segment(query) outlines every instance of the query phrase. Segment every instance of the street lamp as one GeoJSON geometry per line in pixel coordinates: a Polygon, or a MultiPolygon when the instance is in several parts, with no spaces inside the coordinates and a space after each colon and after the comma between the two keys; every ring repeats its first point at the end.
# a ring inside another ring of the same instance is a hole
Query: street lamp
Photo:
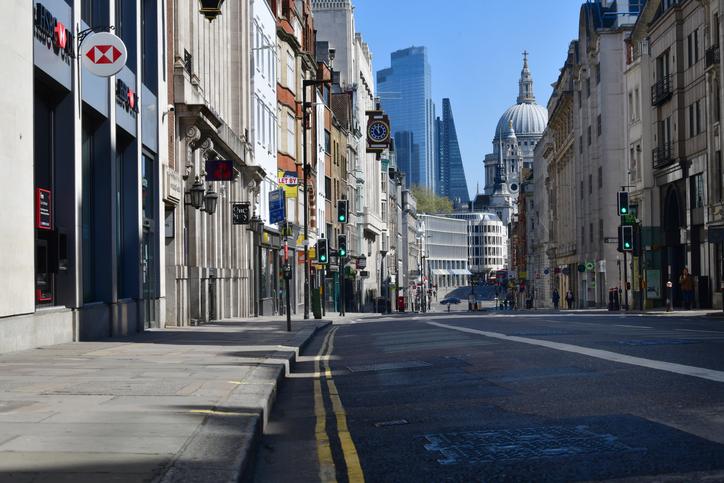
{"type": "Polygon", "coordinates": [[[191,200],[191,205],[196,209],[200,209],[204,203],[204,187],[198,176],[197,176],[190,190],[191,200]]]}
{"type": "Polygon", "coordinates": [[[225,0],[199,0],[200,5],[199,12],[210,22],[214,20],[218,15],[221,15],[221,7],[225,0]]]}
{"type": "Polygon", "coordinates": [[[206,193],[204,200],[205,211],[210,215],[214,213],[216,209],[218,200],[218,195],[214,190],[209,189],[206,193]]]}

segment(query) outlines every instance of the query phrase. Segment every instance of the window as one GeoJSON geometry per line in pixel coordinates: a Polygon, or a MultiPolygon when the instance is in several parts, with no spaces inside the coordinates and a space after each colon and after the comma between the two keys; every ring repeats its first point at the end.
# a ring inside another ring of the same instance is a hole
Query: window
{"type": "Polygon", "coordinates": [[[81,5],[81,17],[84,22],[89,25],[108,25],[108,0],[82,0],[81,5]]]}
{"type": "Polygon", "coordinates": [[[602,119],[600,113],[597,117],[597,136],[599,136],[600,137],[602,133],[602,119]]]}
{"type": "Polygon", "coordinates": [[[157,94],[158,62],[158,54],[157,49],[158,45],[157,38],[157,0],[143,0],[142,3],[141,30],[142,82],[152,93],[157,94]]]}
{"type": "Polygon", "coordinates": [[[585,82],[586,90],[586,94],[587,98],[590,98],[591,92],[591,87],[590,78],[587,78],[585,82]]]}
{"type": "Polygon", "coordinates": [[[581,244],[584,245],[585,245],[586,240],[585,235],[585,226],[581,226],[581,244]]]}
{"type": "Polygon", "coordinates": [[[628,96],[629,117],[631,122],[635,121],[635,112],[634,108],[633,91],[629,91],[628,96]]]}
{"type": "Polygon", "coordinates": [[[123,40],[127,49],[127,59],[126,64],[131,71],[135,73],[136,69],[136,2],[124,2],[120,1],[115,3],[115,28],[114,33],[123,40]]]}
{"type": "Polygon", "coordinates": [[[634,91],[634,105],[635,119],[636,121],[640,120],[640,94],[639,89],[637,86],[634,91]]]}
{"type": "Polygon", "coordinates": [[[599,242],[603,242],[604,236],[604,228],[603,219],[600,219],[599,217],[599,242]]]}
{"type": "Polygon", "coordinates": [[[589,174],[588,178],[589,194],[592,194],[593,186],[593,175],[591,174],[589,174]]]}
{"type": "Polygon", "coordinates": [[[288,114],[287,119],[287,152],[293,156],[296,151],[296,129],[295,123],[296,119],[292,114],[288,114]]]}
{"type": "Polygon", "coordinates": [[[595,72],[596,84],[599,84],[601,80],[601,69],[600,64],[596,64],[594,68],[595,72]]]}
{"type": "Polygon", "coordinates": [[[581,136],[579,136],[579,153],[583,154],[583,137],[581,136]]]}
{"type": "Polygon", "coordinates": [[[700,110],[701,101],[697,100],[689,106],[689,136],[694,137],[702,132],[701,125],[701,108],[700,110]]]}
{"type": "Polygon", "coordinates": [[[324,196],[326,200],[331,200],[332,198],[332,187],[331,178],[329,177],[325,177],[325,191],[324,196]]]}
{"type": "Polygon", "coordinates": [[[587,144],[590,146],[592,142],[591,126],[589,125],[587,128],[587,144]]]}
{"type": "Polygon", "coordinates": [[[640,12],[642,7],[645,2],[645,0],[629,0],[629,7],[628,11],[633,14],[636,14],[640,12]]]}
{"type": "Polygon", "coordinates": [[[592,244],[593,244],[594,238],[594,227],[593,223],[590,223],[589,226],[589,243],[592,244]]]}
{"type": "Polygon", "coordinates": [[[715,177],[716,175],[715,184],[715,193],[717,194],[720,201],[724,199],[724,166],[722,162],[722,158],[721,151],[717,150],[715,153],[715,177]]]}
{"type": "Polygon", "coordinates": [[[691,208],[700,208],[704,206],[704,187],[703,176],[701,173],[691,177],[691,208]]]}
{"type": "Polygon", "coordinates": [[[295,89],[295,71],[296,73],[295,64],[295,56],[291,52],[287,52],[287,61],[286,86],[294,91],[295,89]]]}
{"type": "Polygon", "coordinates": [[[580,184],[580,197],[582,201],[584,198],[584,183],[581,179],[580,184]]]}
{"type": "Polygon", "coordinates": [[[600,190],[603,186],[603,171],[602,166],[599,166],[598,169],[598,187],[600,190]]]}
{"type": "Polygon", "coordinates": [[[687,57],[688,67],[692,67],[694,63],[693,56],[693,33],[687,36],[687,57]]]}
{"type": "Polygon", "coordinates": [[[331,135],[329,131],[325,129],[324,136],[324,147],[326,155],[331,153],[331,135]]]}

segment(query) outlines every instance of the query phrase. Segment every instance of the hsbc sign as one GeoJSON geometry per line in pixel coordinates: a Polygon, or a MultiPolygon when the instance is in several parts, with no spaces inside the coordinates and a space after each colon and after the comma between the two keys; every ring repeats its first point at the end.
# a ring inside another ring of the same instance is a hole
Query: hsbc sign
{"type": "Polygon", "coordinates": [[[89,72],[98,76],[105,77],[111,76],[116,74],[125,66],[127,58],[127,51],[125,45],[121,39],[117,36],[108,32],[101,32],[90,35],[82,44],[81,55],[83,65],[89,72]]]}
{"type": "Polygon", "coordinates": [[[56,55],[60,56],[68,65],[73,57],[74,49],[73,35],[70,30],[59,20],[41,3],[36,3],[34,15],[34,25],[36,38],[50,49],[53,49],[56,55]]]}

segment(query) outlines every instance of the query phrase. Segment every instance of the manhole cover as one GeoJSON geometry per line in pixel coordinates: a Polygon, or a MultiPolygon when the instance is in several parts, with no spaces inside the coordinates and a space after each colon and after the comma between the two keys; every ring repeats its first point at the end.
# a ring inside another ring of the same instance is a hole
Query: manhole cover
{"type": "Polygon", "coordinates": [[[425,446],[426,451],[441,453],[437,461],[443,465],[463,463],[470,464],[570,456],[601,453],[617,453],[635,450],[609,434],[592,432],[587,426],[556,426],[532,428],[474,431],[424,435],[428,442],[425,446]]]}
{"type": "Polygon", "coordinates": [[[393,370],[414,368],[427,367],[432,365],[423,361],[414,361],[406,361],[387,363],[377,363],[362,365],[348,366],[348,370],[351,372],[363,372],[376,371],[393,370]]]}

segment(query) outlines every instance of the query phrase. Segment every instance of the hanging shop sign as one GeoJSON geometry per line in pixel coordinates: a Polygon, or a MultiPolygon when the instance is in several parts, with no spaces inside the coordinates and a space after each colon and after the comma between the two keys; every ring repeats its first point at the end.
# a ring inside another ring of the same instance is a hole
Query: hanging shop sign
{"type": "Polygon", "coordinates": [[[233,160],[207,160],[205,164],[206,176],[206,181],[232,181],[234,175],[233,164],[233,160]]]}
{"type": "Polygon", "coordinates": [[[299,185],[297,174],[296,172],[290,171],[278,170],[278,184],[284,189],[286,198],[297,198],[298,194],[298,183],[299,185]]]}
{"type": "Polygon", "coordinates": [[[36,192],[36,228],[46,230],[52,230],[52,204],[51,197],[52,199],[51,191],[37,187],[36,192]]]}
{"type": "Polygon", "coordinates": [[[61,58],[65,63],[70,64],[73,54],[73,48],[74,44],[72,32],[59,20],[41,3],[35,3],[34,21],[35,35],[38,40],[45,45],[61,58]]]}
{"type": "Polygon", "coordinates": [[[595,267],[595,263],[592,261],[588,261],[585,263],[585,267],[586,271],[590,271],[588,272],[594,271],[595,267]]]}
{"type": "Polygon", "coordinates": [[[390,143],[390,138],[391,132],[389,118],[382,110],[374,110],[372,111],[366,111],[367,118],[367,127],[366,132],[367,136],[367,147],[366,151],[369,153],[380,153],[389,147],[390,143]]]}
{"type": "Polygon", "coordinates": [[[116,81],[116,103],[128,112],[137,114],[139,111],[137,93],[127,85],[124,81],[119,78],[116,81]]]}
{"type": "Polygon", "coordinates": [[[109,32],[98,32],[90,35],[82,42],[82,49],[80,54],[83,65],[89,73],[102,77],[108,77],[117,74],[125,66],[127,59],[127,50],[123,41],[117,36],[109,32]]]}
{"type": "Polygon", "coordinates": [[[232,204],[232,223],[235,225],[248,225],[250,220],[250,202],[237,202],[232,204]]]}

